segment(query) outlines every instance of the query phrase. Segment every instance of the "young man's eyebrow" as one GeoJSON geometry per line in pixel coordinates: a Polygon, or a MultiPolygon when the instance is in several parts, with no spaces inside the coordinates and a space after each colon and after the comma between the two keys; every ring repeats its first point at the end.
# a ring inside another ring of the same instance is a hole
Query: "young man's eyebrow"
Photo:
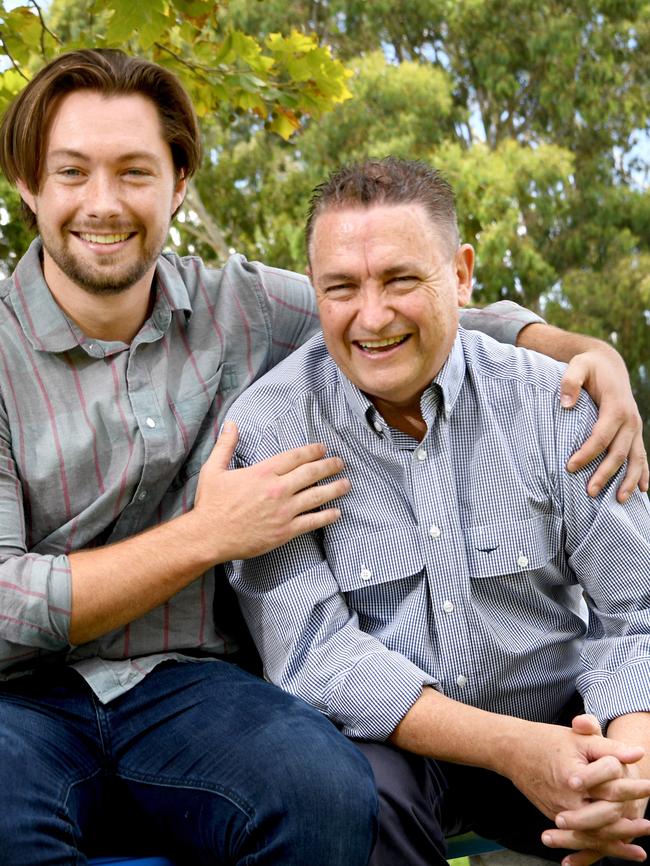
{"type": "MultiPolygon", "coordinates": [[[[47,159],[58,158],[70,158],[84,161],[88,161],[92,159],[92,155],[73,149],[61,148],[47,153],[47,159]]],[[[132,151],[120,155],[116,161],[119,162],[126,162],[136,160],[145,160],[153,162],[157,164],[160,160],[156,155],[146,151],[132,151]]]]}

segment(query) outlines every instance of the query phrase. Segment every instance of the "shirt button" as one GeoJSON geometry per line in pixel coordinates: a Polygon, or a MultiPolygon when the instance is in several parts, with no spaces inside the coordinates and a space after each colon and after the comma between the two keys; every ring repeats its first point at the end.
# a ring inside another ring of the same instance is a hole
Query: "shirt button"
{"type": "Polygon", "coordinates": [[[467,684],[467,677],[463,675],[459,675],[456,680],[457,685],[461,688],[464,688],[467,684]]]}
{"type": "Polygon", "coordinates": [[[148,427],[150,428],[154,428],[156,427],[156,423],[154,419],[150,417],[147,417],[145,422],[148,427]]]}
{"type": "Polygon", "coordinates": [[[421,448],[416,451],[416,457],[418,461],[422,462],[426,460],[427,458],[427,454],[426,450],[421,448]]]}
{"type": "Polygon", "coordinates": [[[517,565],[522,568],[526,568],[529,564],[529,559],[522,553],[520,553],[517,560],[517,565]]]}
{"type": "Polygon", "coordinates": [[[439,538],[441,535],[441,531],[439,527],[434,525],[433,527],[432,525],[429,531],[432,538],[439,538]]]}
{"type": "Polygon", "coordinates": [[[450,613],[454,611],[454,603],[449,600],[445,600],[442,606],[443,609],[446,613],[450,613]]]}
{"type": "Polygon", "coordinates": [[[139,501],[144,501],[147,497],[148,493],[145,489],[139,493],[137,497],[139,501]]]}
{"type": "Polygon", "coordinates": [[[366,567],[363,567],[360,573],[360,577],[365,581],[367,581],[371,579],[372,575],[372,573],[370,569],[366,567]]]}
{"type": "Polygon", "coordinates": [[[382,433],[383,429],[381,422],[377,421],[376,420],[373,424],[374,430],[378,433],[382,433]]]}

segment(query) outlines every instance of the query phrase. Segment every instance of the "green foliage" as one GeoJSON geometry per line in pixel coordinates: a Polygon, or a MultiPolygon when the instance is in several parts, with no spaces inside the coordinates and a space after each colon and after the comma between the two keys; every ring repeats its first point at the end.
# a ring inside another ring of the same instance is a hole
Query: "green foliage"
{"type": "MultiPolygon", "coordinates": [[[[614,341],[628,363],[646,424],[650,430],[650,338],[650,196],[647,191],[650,115],[650,0],[404,0],[233,0],[217,3],[200,0],[55,0],[46,13],[33,0],[7,11],[0,0],[0,40],[9,63],[0,77],[0,109],[49,56],[75,46],[116,45],[150,57],[174,70],[189,88],[202,120],[207,157],[172,235],[177,246],[218,262],[233,248],[283,267],[305,268],[302,229],[310,189],[343,161],[394,154],[423,159],[444,170],[456,189],[462,237],[477,246],[478,262],[475,297],[479,303],[508,296],[544,313],[551,322],[614,341]]],[[[6,263],[23,249],[25,238],[15,219],[16,197],[0,185],[0,198],[10,220],[0,218],[0,251],[6,263]]]]}
{"type": "Polygon", "coordinates": [[[226,14],[226,4],[203,0],[147,0],[137,3],[132,0],[55,0],[47,16],[35,1],[8,11],[0,4],[0,33],[5,54],[12,64],[0,77],[0,112],[42,63],[59,52],[79,47],[121,47],[132,53],[147,55],[178,73],[189,88],[200,116],[227,118],[226,112],[250,112],[270,130],[288,139],[307,116],[319,117],[336,103],[350,97],[346,82],[348,73],[327,46],[320,46],[314,37],[295,30],[287,35],[271,34],[261,41],[233,27],[226,14]]]}

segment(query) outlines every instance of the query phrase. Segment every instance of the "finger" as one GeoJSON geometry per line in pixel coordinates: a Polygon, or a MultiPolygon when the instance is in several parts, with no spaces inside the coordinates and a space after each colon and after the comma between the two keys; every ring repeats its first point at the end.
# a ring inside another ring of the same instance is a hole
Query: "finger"
{"type": "Polygon", "coordinates": [[[572,849],[613,847],[621,843],[628,844],[641,837],[649,836],[650,826],[649,822],[642,818],[636,819],[622,818],[612,823],[601,827],[572,830],[552,829],[547,831],[553,835],[553,844],[548,847],[567,847],[572,849]]]}
{"type": "MultiPolygon", "coordinates": [[[[555,823],[558,829],[564,831],[589,831],[598,830],[605,827],[610,828],[616,827],[620,830],[623,825],[619,822],[624,821],[626,827],[630,819],[624,818],[623,812],[624,804],[620,802],[611,802],[603,800],[598,800],[586,804],[577,809],[564,811],[555,816],[555,823]]],[[[613,834],[619,838],[626,837],[630,838],[632,834],[627,831],[613,834]]]]}
{"type": "Polygon", "coordinates": [[[639,482],[639,487],[642,492],[648,492],[650,485],[650,469],[648,461],[648,456],[644,448],[642,459],[642,463],[643,465],[641,478],[639,482]]]}
{"type": "Polygon", "coordinates": [[[628,462],[625,476],[617,492],[617,498],[619,502],[625,502],[633,492],[637,485],[641,490],[645,492],[648,486],[648,463],[647,456],[640,431],[634,438],[628,458],[628,462]]]}
{"type": "Polygon", "coordinates": [[[602,858],[601,852],[587,849],[583,849],[583,850],[573,853],[565,857],[561,862],[561,866],[590,866],[602,858]]]}
{"type": "Polygon", "coordinates": [[[625,803],[636,800],[642,800],[650,797],[650,780],[640,778],[636,779],[626,778],[620,778],[620,779],[608,782],[588,788],[586,792],[589,798],[595,800],[606,800],[613,802],[625,803]]]}
{"type": "MultiPolygon", "coordinates": [[[[567,463],[567,471],[574,472],[583,468],[605,451],[612,442],[620,429],[620,425],[601,416],[594,426],[590,436],[577,451],[572,454],[567,463]]],[[[626,449],[617,469],[621,465],[628,453],[626,449]]]]}
{"type": "MultiPolygon", "coordinates": [[[[587,486],[587,492],[592,496],[598,495],[609,479],[617,473],[628,457],[632,443],[633,437],[626,428],[622,428],[608,447],[606,455],[590,479],[587,486]]],[[[633,490],[639,480],[640,474],[638,463],[632,473],[633,490]]],[[[628,466],[626,473],[630,471],[628,466]]]]}
{"type": "Polygon", "coordinates": [[[576,716],[572,719],[572,729],[577,733],[589,735],[595,735],[599,736],[602,734],[601,727],[597,718],[593,715],[584,713],[576,716]]]}
{"type": "Polygon", "coordinates": [[[315,510],[330,502],[343,496],[350,490],[351,486],[349,480],[345,478],[341,478],[331,482],[310,487],[295,494],[291,503],[296,516],[315,510]]]}
{"type": "Polygon", "coordinates": [[[586,377],[587,371],[587,366],[579,356],[575,356],[569,363],[561,380],[560,387],[560,399],[561,405],[565,408],[571,408],[575,405],[586,377]]]}
{"type": "Polygon", "coordinates": [[[626,771],[622,762],[616,757],[611,754],[607,754],[581,767],[570,776],[568,783],[572,790],[581,792],[590,791],[597,786],[623,777],[626,771]]]}
{"type": "Polygon", "coordinates": [[[599,860],[608,855],[617,857],[635,862],[643,862],[646,858],[646,853],[640,846],[629,844],[618,843],[614,854],[607,850],[595,849],[582,849],[572,853],[563,858],[562,862],[562,866],[589,866],[599,860]]]}
{"type": "Polygon", "coordinates": [[[325,446],[321,443],[311,443],[306,445],[284,451],[277,454],[261,462],[259,465],[267,468],[277,475],[286,475],[303,466],[321,460],[324,456],[326,452],[325,446]]]}
{"type": "MultiPolygon", "coordinates": [[[[541,838],[544,845],[549,848],[558,849],[566,848],[578,852],[586,851],[599,852],[598,859],[604,856],[614,856],[637,861],[644,861],[647,855],[642,847],[624,839],[601,839],[593,835],[571,831],[563,831],[552,828],[544,831],[541,838]]],[[[577,861],[573,859],[576,855],[572,853],[568,858],[573,866],[577,861]]],[[[566,863],[566,857],[562,862],[566,863]]]]}
{"type": "MultiPolygon", "coordinates": [[[[642,746],[637,746],[629,744],[621,743],[615,740],[602,737],[585,738],[584,754],[589,764],[607,756],[611,756],[624,764],[632,764],[637,762],[644,756],[645,752],[642,746]]],[[[586,771],[588,777],[588,768],[586,765],[575,775],[583,778],[586,771]]]]}
{"type": "MultiPolygon", "coordinates": [[[[329,457],[310,461],[300,465],[281,476],[283,486],[290,494],[296,494],[301,491],[312,488],[315,484],[342,472],[344,468],[344,461],[338,457],[329,457]]],[[[300,510],[309,510],[305,508],[300,510]]]]}
{"type": "Polygon", "coordinates": [[[218,438],[206,463],[213,463],[223,469],[227,469],[233,456],[238,440],[238,430],[234,422],[226,420],[222,427],[218,438]]]}
{"type": "Polygon", "coordinates": [[[299,515],[293,519],[289,525],[286,541],[303,534],[316,531],[334,523],[340,518],[341,512],[339,508],[335,507],[334,507],[299,515]]]}

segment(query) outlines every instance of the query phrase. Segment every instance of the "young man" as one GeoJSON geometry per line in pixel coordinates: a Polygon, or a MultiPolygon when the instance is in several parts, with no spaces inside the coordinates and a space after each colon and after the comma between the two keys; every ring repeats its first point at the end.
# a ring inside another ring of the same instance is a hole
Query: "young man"
{"type": "MultiPolygon", "coordinates": [[[[327,504],[348,491],[341,460],[313,442],[242,471],[228,471],[237,431],[226,431],[203,467],[233,397],[312,334],[319,324],[307,279],[233,257],[222,270],[209,270],[197,259],[161,254],[169,223],[199,162],[199,134],[192,106],[179,81],[159,66],[113,51],[80,51],[60,56],[34,77],[5,116],[0,131],[0,165],[16,185],[40,235],[0,291],[0,665],[4,681],[0,686],[0,848],[5,866],[83,862],[101,828],[113,846],[162,850],[184,863],[364,864],[372,844],[377,793],[366,760],[319,713],[225,661],[238,659],[216,564],[261,553],[306,531],[320,529],[337,519],[338,509],[327,504]]],[[[537,319],[508,309],[505,317],[483,316],[513,338],[524,323],[537,319]]],[[[533,324],[528,330],[544,344],[548,330],[533,324]]],[[[604,354],[593,369],[607,375],[609,365],[604,354]]]]}
{"type": "Polygon", "coordinates": [[[232,578],[270,679],[328,715],[371,760],[381,796],[380,837],[371,862],[380,866],[444,866],[444,834],[472,828],[518,850],[552,858],[565,848],[567,866],[587,866],[603,856],[645,860],[645,849],[631,840],[650,835],[646,813],[650,788],[650,509],[647,496],[637,490],[623,505],[617,501],[614,480],[595,498],[587,494],[588,471],[567,473],[566,461],[596,419],[592,402],[583,394],[574,410],[563,409],[558,398],[563,369],[557,362],[458,328],[458,309],[470,298],[474,256],[473,247],[459,242],[452,190],[436,171],[422,164],[390,159],[343,169],[315,191],[307,232],[310,267],[323,332],[255,384],[228,412],[240,431],[236,465],[249,465],[307,441],[320,440],[343,458],[352,487],[341,503],[341,520],[263,556],[233,564],[232,578]]]}

